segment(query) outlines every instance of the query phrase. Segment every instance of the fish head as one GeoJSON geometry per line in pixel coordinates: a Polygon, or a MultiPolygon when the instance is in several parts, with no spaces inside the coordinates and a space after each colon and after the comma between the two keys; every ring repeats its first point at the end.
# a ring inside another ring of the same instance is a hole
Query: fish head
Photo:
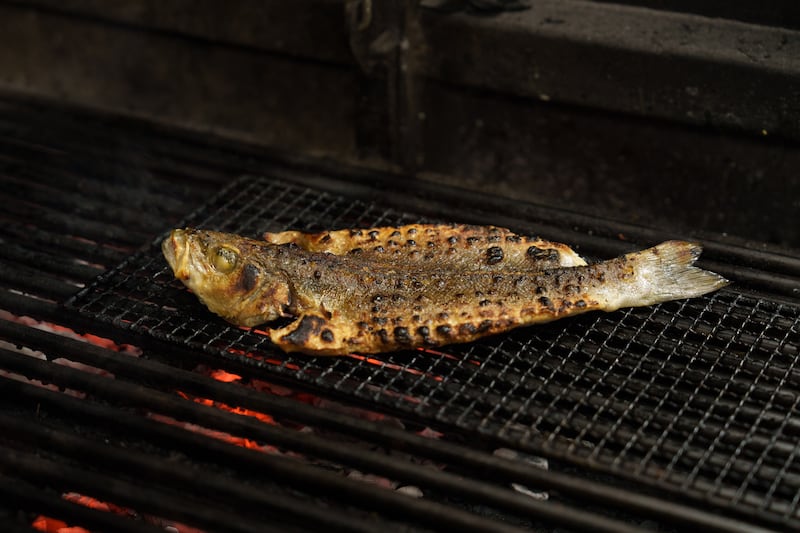
{"type": "Polygon", "coordinates": [[[262,248],[270,245],[235,235],[218,232],[187,228],[173,230],[162,243],[162,251],[176,278],[181,280],[210,310],[233,324],[250,327],[274,320],[283,316],[289,316],[292,297],[288,276],[275,265],[270,263],[268,254],[264,254],[262,248]]]}

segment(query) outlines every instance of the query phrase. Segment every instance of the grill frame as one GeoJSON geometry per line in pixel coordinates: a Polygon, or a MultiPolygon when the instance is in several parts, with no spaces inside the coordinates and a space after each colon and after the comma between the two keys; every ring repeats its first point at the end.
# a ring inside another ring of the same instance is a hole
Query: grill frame
{"type": "MultiPolygon", "coordinates": [[[[490,441],[559,459],[701,500],[706,499],[740,514],[749,502],[724,485],[724,477],[709,486],[699,473],[718,467],[731,476],[745,467],[737,447],[729,460],[691,445],[694,438],[709,442],[713,450],[726,444],[713,436],[718,428],[729,440],[754,436],[737,427],[738,409],[720,421],[698,414],[687,421],[670,419],[706,409],[731,410],[728,385],[748,395],[747,383],[733,383],[745,365],[759,372],[750,387],[760,380],[776,353],[769,353],[767,362],[759,361],[752,347],[765,343],[758,332],[738,364],[734,353],[746,348],[748,333],[730,324],[743,320],[742,327],[758,327],[759,321],[784,319],[786,336],[774,344],[780,359],[792,355],[787,339],[800,325],[800,307],[773,303],[727,289],[699,299],[577,318],[463,346],[438,348],[440,358],[410,353],[347,361],[283,355],[260,337],[225,324],[201,309],[196,300],[167,293],[167,285],[187,294],[161,258],[160,237],[149,247],[107,274],[67,303],[89,317],[227,358],[243,353],[257,354],[256,368],[271,380],[281,375],[292,383],[301,381],[317,394],[331,395],[470,434],[479,434],[490,441]],[[613,444],[624,449],[611,459],[606,449],[585,450],[574,440],[613,444]],[[626,451],[649,441],[649,449],[639,465],[623,458],[626,451]],[[719,403],[695,391],[674,392],[684,382],[718,396],[719,403]],[[660,436],[641,435],[634,422],[641,420],[643,427],[666,427],[660,436]],[[567,375],[557,380],[528,373],[526,357],[541,372],[567,375]],[[167,300],[170,311],[159,316],[152,303],[167,300]],[[97,312],[95,302],[110,295],[113,304],[97,312]],[[426,376],[440,376],[440,386],[424,384],[426,376]],[[673,459],[667,455],[658,462],[660,448],[672,447],[673,459]],[[672,380],[672,385],[654,385],[657,380],[672,380]],[[633,375],[651,372],[649,381],[633,375]],[[610,369],[629,366],[617,376],[610,369]],[[731,382],[715,375],[730,372],[731,382]],[[681,406],[670,411],[666,399],[681,406]],[[490,408],[506,412],[496,418],[490,408]],[[681,464],[690,471],[681,479],[681,464]],[[198,342],[201,332],[211,339],[198,342]],[[728,323],[722,327],[713,323],[714,319],[728,323]],[[691,429],[697,422],[704,430],[691,429]],[[516,388],[499,391],[501,385],[516,388]],[[728,311],[713,310],[728,305],[728,311]]],[[[431,221],[413,213],[395,210],[389,203],[368,202],[286,182],[246,176],[232,184],[181,224],[257,236],[262,232],[289,228],[316,231],[326,228],[379,226],[431,221]]],[[[750,500],[748,510],[756,517],[763,506],[769,516],[768,504],[750,500]]],[[[756,463],[762,465],[771,444],[767,444],[756,463]]],[[[762,478],[786,473],[777,466],[762,478]]],[[[782,517],[797,526],[800,522],[791,519],[787,510],[782,517]]],[[[785,373],[795,373],[791,361],[785,373]]]]}
{"type": "MultiPolygon", "coordinates": [[[[587,502],[591,508],[588,517],[593,525],[601,524],[605,515],[593,507],[606,505],[622,512],[662,520],[666,523],[698,525],[717,530],[752,530],[754,517],[737,515],[738,519],[725,518],[719,511],[707,512],[708,506],[694,507],[691,499],[682,498],[678,504],[666,501],[663,490],[623,484],[618,476],[604,477],[602,482],[593,481],[590,473],[597,473],[596,465],[589,465],[578,473],[544,472],[515,462],[493,457],[485,452],[499,443],[483,433],[458,428],[454,435],[465,440],[474,439],[477,450],[458,443],[435,441],[344,415],[335,416],[317,409],[216,382],[210,378],[195,376],[197,386],[224,396],[220,391],[229,390],[231,404],[247,405],[270,412],[280,412],[288,420],[305,419],[340,432],[355,432],[364,440],[399,450],[411,449],[419,455],[444,461],[454,461],[457,456],[469,457],[466,471],[477,472],[483,487],[502,488],[509,482],[549,488],[569,507],[548,513],[532,505],[522,514],[527,517],[544,516],[555,524],[588,525],[577,511],[587,502]]],[[[202,203],[204,195],[215,188],[215,179],[198,182],[195,190],[191,190],[193,167],[198,166],[231,176],[253,167],[273,167],[268,157],[255,158],[251,149],[205,140],[122,121],[110,127],[102,121],[85,123],[83,114],[59,116],[51,107],[37,115],[52,127],[46,135],[13,130],[12,134],[43,145],[37,153],[43,154],[39,162],[26,155],[22,166],[44,173],[57,169],[67,153],[67,161],[88,175],[87,179],[100,184],[114,165],[92,166],[89,162],[96,158],[110,157],[103,151],[121,138],[134,146],[132,168],[147,168],[154,175],[138,176],[115,175],[116,179],[131,186],[138,183],[157,188],[164,180],[158,167],[166,167],[170,176],[180,175],[184,181],[166,186],[169,191],[187,189],[185,205],[202,203]],[[87,131],[94,133],[95,143],[83,148],[80,141],[70,138],[69,132],[87,131]],[[137,166],[137,158],[143,153],[149,155],[144,166],[137,166]],[[166,156],[177,146],[179,156],[166,156]],[[103,140],[103,133],[112,135],[112,142],[103,140]],[[208,142],[216,152],[209,156],[208,142]],[[52,156],[58,151],[50,147],[59,147],[62,155],[52,156]]],[[[123,373],[118,365],[126,357],[106,349],[98,349],[94,363],[117,370],[118,380],[145,380],[140,386],[163,391],[175,388],[147,380],[183,370],[176,378],[188,379],[197,362],[213,363],[246,376],[258,375],[258,370],[238,360],[222,360],[191,350],[180,349],[172,343],[151,339],[76,315],[58,304],[77,287],[65,273],[43,270],[32,264],[23,276],[19,268],[24,255],[2,256],[0,262],[5,268],[0,271],[0,308],[67,326],[79,331],[101,334],[120,342],[134,342],[143,346],[146,359],[162,365],[157,373],[142,373],[141,369],[123,373]]],[[[571,219],[568,214],[553,209],[506,203],[505,218],[490,214],[493,200],[481,199],[481,209],[470,209],[476,203],[471,195],[456,193],[456,209],[469,209],[471,221],[489,220],[499,222],[524,214],[521,229],[543,217],[550,221],[540,233],[568,242],[578,242],[583,253],[602,255],[633,247],[633,243],[614,240],[612,236],[623,230],[630,238],[648,240],[656,234],[632,227],[618,226],[579,215],[571,219]],[[592,236],[581,229],[593,223],[596,233],[592,236]]],[[[349,180],[302,168],[291,170],[276,166],[275,175],[301,183],[305,187],[340,186],[359,198],[371,198],[369,178],[349,180]]],[[[73,225],[72,231],[99,239],[106,232],[113,236],[125,236],[125,226],[110,221],[100,226],[92,224],[93,218],[66,204],[63,209],[71,216],[58,219],[43,218],[44,222],[69,218],[88,222],[73,225]]],[[[402,205],[413,204],[416,210],[428,213],[441,212],[442,189],[415,182],[414,195],[393,197],[402,205]]],[[[782,265],[779,273],[768,272],[752,278],[756,281],[789,280],[795,272],[793,256],[757,252],[746,256],[742,263],[758,264],[760,255],[769,258],[765,265],[782,265]]],[[[47,236],[55,235],[40,228],[40,237],[30,242],[18,240],[25,249],[66,258],[80,258],[81,245],[54,248],[47,236]]],[[[31,337],[24,329],[14,330],[6,328],[0,334],[3,340],[52,353],[64,352],[63,340],[51,345],[40,337],[31,337]]],[[[96,254],[104,267],[112,267],[120,257],[134,252],[138,242],[116,242],[113,247],[102,245],[96,254]]],[[[30,392],[23,403],[17,389],[5,385],[0,396],[7,405],[23,404],[26,415],[37,416],[37,404],[30,392]]],[[[158,210],[166,228],[175,224],[183,213],[180,206],[174,204],[158,210]]],[[[35,364],[57,383],[62,370],[49,362],[35,364]]],[[[20,509],[57,509],[52,503],[20,504],[20,509]]],[[[86,389],[99,378],[80,376],[74,384],[86,389]]],[[[18,114],[29,122],[36,123],[36,111],[21,109],[18,114]]],[[[6,435],[3,439],[4,450],[15,449],[25,442],[13,444],[6,435]]],[[[568,467],[570,462],[550,449],[547,454],[568,467]]],[[[238,421],[235,414],[221,413],[226,424],[238,421]]],[[[455,523],[440,515],[438,525],[447,528],[455,523]]],[[[621,530],[625,525],[609,519],[608,529],[621,530]]],[[[20,167],[6,166],[10,152],[4,143],[4,169],[20,167]]],[[[718,260],[722,255],[709,246],[710,257],[718,260]]],[[[45,456],[53,451],[44,446],[35,453],[45,456]]],[[[132,417],[138,412],[129,408],[118,411],[132,417]]],[[[103,405],[114,405],[105,398],[91,398],[103,405]]],[[[69,184],[78,182],[73,169],[64,177],[75,178],[69,184]]],[[[36,482],[44,489],[49,482],[36,477],[36,482]]],[[[50,491],[45,494],[56,502],[58,495],[50,491]]],[[[70,357],[77,358],[89,352],[85,349],[70,357]]],[[[753,283],[758,287],[769,289],[774,285],[753,283]]],[[[3,233],[3,239],[11,239],[12,233],[3,233]]],[[[506,488],[502,495],[516,494],[506,488]]],[[[52,208],[43,208],[46,214],[52,213],[52,208]]],[[[302,385],[285,379],[277,381],[302,385]]],[[[59,427],[68,434],[73,429],[59,427]]],[[[25,367],[33,375],[36,369],[25,367]]]]}

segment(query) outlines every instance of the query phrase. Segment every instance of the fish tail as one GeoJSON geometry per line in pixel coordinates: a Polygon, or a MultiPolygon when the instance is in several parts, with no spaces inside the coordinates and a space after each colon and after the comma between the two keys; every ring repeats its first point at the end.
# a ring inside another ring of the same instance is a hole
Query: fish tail
{"type": "Polygon", "coordinates": [[[697,297],[719,289],[729,284],[729,280],[715,273],[693,266],[703,250],[698,243],[679,241],[666,241],[654,247],[625,255],[620,260],[632,268],[634,280],[632,290],[621,290],[617,299],[609,298],[609,308],[650,305],[667,301],[697,297]]]}

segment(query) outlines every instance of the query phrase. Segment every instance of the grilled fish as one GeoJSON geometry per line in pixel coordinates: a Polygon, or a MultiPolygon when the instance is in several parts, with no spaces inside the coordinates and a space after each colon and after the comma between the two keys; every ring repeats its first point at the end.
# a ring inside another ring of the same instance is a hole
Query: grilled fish
{"type": "MultiPolygon", "coordinates": [[[[491,245],[499,245],[499,241],[488,241],[491,229],[473,230],[486,236],[477,249],[457,248],[455,254],[469,254],[470,260],[446,262],[404,259],[409,255],[402,252],[394,262],[378,257],[382,252],[351,253],[346,234],[335,232],[328,243],[342,241],[342,246],[318,248],[338,252],[316,251],[314,242],[324,239],[292,233],[266,235],[269,242],[223,233],[188,228],[173,230],[161,248],[176,277],[182,281],[210,310],[233,324],[247,327],[268,324],[281,318],[294,318],[288,325],[269,330],[270,340],[283,350],[318,355],[341,355],[353,352],[372,353],[466,342],[519,327],[549,321],[594,310],[612,311],[624,307],[649,305],[669,300],[695,297],[725,286],[729,282],[718,275],[692,266],[702,250],[698,244],[671,240],[654,247],[590,265],[540,267],[520,261],[502,267],[507,252],[497,261],[489,261],[491,245]]],[[[370,230],[359,236],[356,230],[354,247],[361,247],[370,230]]],[[[433,242],[439,247],[443,240],[433,238],[433,242]]],[[[378,230],[380,239],[389,230],[378,230]]]]}

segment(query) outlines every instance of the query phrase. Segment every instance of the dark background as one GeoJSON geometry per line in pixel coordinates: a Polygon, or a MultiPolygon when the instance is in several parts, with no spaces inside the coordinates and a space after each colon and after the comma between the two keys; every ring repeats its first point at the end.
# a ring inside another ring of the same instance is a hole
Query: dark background
{"type": "Polygon", "coordinates": [[[708,234],[753,246],[800,247],[800,150],[800,43],[796,2],[703,1],[607,1],[539,0],[523,3],[528,9],[489,13],[470,9],[471,2],[454,2],[444,11],[436,2],[376,1],[367,17],[363,2],[338,0],[128,1],[124,2],[29,0],[0,3],[0,86],[2,90],[133,116],[252,143],[272,150],[276,157],[378,170],[398,180],[407,175],[701,237],[708,234]]]}

